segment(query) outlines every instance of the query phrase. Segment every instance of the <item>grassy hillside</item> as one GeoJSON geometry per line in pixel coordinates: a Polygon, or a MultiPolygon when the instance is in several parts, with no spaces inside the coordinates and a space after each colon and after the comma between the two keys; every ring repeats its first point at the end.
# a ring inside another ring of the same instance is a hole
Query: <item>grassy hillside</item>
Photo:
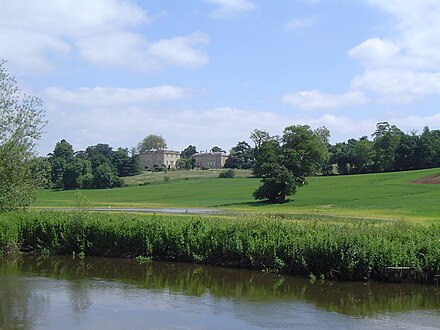
{"type": "MultiPolygon", "coordinates": [[[[290,202],[282,205],[271,205],[253,200],[252,193],[259,185],[258,179],[244,177],[231,179],[220,179],[216,177],[186,179],[165,181],[162,179],[150,184],[109,190],[82,190],[81,193],[96,207],[197,207],[256,212],[270,212],[290,214],[306,213],[327,215],[422,220],[440,220],[440,208],[438,204],[440,197],[440,185],[414,184],[409,182],[425,176],[440,174],[440,169],[414,171],[346,176],[320,177],[309,178],[309,185],[299,189],[296,195],[292,196],[290,202]]],[[[47,206],[52,207],[72,206],[76,198],[77,191],[53,191],[45,190],[39,192],[34,207],[47,206]]]]}
{"type": "MultiPolygon", "coordinates": [[[[156,183],[162,183],[166,180],[171,181],[180,180],[184,180],[206,178],[218,178],[219,174],[225,171],[225,169],[211,169],[207,170],[201,170],[179,171],[155,172],[150,171],[146,171],[142,174],[134,176],[128,177],[124,177],[123,179],[126,185],[130,186],[137,185],[144,185],[156,183]]],[[[234,169],[235,177],[248,177],[252,176],[252,172],[249,170],[240,170],[234,169]]]]}

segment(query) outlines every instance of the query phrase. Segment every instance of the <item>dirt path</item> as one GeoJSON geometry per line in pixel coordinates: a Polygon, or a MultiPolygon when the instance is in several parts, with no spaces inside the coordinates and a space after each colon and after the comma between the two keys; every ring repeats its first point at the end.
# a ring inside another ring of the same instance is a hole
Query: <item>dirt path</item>
{"type": "Polygon", "coordinates": [[[440,174],[438,174],[436,175],[428,176],[423,178],[417,179],[410,182],[410,183],[419,184],[440,184],[440,174]]]}

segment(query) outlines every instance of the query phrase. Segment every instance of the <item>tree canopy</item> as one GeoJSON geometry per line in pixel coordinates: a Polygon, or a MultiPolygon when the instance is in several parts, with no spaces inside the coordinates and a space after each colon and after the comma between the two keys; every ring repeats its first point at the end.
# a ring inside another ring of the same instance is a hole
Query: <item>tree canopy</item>
{"type": "Polygon", "coordinates": [[[440,130],[431,130],[426,126],[420,135],[414,132],[405,133],[394,125],[392,125],[387,122],[380,122],[376,124],[376,129],[372,135],[372,141],[366,135],[358,139],[351,138],[346,142],[341,142],[329,146],[330,159],[326,166],[329,169],[327,174],[332,174],[336,172],[339,174],[352,174],[391,171],[418,169],[434,167],[440,166],[440,130]]]}
{"type": "Polygon", "coordinates": [[[0,211],[9,210],[28,206],[32,201],[35,189],[39,186],[38,175],[34,175],[33,171],[36,167],[32,163],[34,156],[34,149],[37,142],[41,137],[45,126],[44,115],[44,111],[42,107],[42,101],[36,97],[24,95],[18,87],[15,78],[9,74],[5,67],[5,61],[0,61],[0,211]]]}
{"type": "Polygon", "coordinates": [[[143,152],[153,150],[162,150],[167,148],[167,145],[165,140],[162,136],[153,134],[151,134],[147,136],[138,144],[138,150],[139,152],[143,152]]]}
{"type": "Polygon", "coordinates": [[[284,203],[287,196],[295,194],[297,187],[302,187],[306,182],[306,176],[316,174],[320,169],[322,163],[328,156],[327,146],[329,134],[327,129],[322,128],[312,131],[308,125],[293,125],[285,128],[284,133],[281,139],[265,137],[264,141],[258,141],[259,148],[255,154],[255,163],[254,173],[261,178],[262,185],[254,192],[254,199],[265,199],[272,203],[284,203]]]}
{"type": "Polygon", "coordinates": [[[231,149],[228,158],[225,163],[225,168],[249,169],[253,167],[254,163],[254,150],[246,141],[242,141],[237,143],[237,145],[231,149]]]}
{"type": "Polygon", "coordinates": [[[220,152],[225,152],[223,149],[217,146],[213,146],[215,147],[212,147],[210,151],[213,153],[220,152]]]}
{"type": "Polygon", "coordinates": [[[57,143],[54,150],[49,159],[52,187],[58,189],[112,188],[123,184],[118,177],[140,174],[142,171],[139,155],[133,149],[130,154],[128,149],[119,148],[115,151],[107,144],[99,144],[87,147],[85,151],[80,151],[74,152],[73,146],[64,139],[57,143]]]}
{"type": "Polygon", "coordinates": [[[181,153],[181,158],[187,159],[191,158],[192,155],[197,153],[197,149],[196,146],[192,145],[189,145],[188,147],[184,149],[181,153]]]}

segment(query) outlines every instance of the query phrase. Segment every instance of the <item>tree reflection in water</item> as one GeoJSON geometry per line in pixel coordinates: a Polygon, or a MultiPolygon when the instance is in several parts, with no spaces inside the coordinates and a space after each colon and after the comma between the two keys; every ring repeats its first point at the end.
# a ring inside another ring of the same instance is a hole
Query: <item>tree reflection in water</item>
{"type": "MultiPolygon", "coordinates": [[[[156,262],[139,263],[134,260],[99,258],[45,257],[25,256],[19,260],[4,262],[0,265],[0,328],[5,324],[13,328],[31,328],[38,327],[41,317],[48,313],[49,308],[57,310],[58,306],[51,305],[50,297],[57,293],[68,306],[72,317],[78,319],[84,316],[93,304],[93,290],[113,290],[108,285],[109,281],[145,290],[149,292],[167,292],[189,297],[198,297],[209,296],[211,300],[226,298],[237,306],[246,301],[252,301],[256,309],[260,310],[259,306],[275,301],[283,303],[292,303],[296,302],[314,305],[321,310],[335,312],[342,315],[361,317],[373,317],[384,313],[407,312],[422,310],[440,311],[440,289],[436,286],[409,284],[387,284],[352,282],[316,281],[312,283],[306,279],[256,271],[232,269],[182,263],[156,262]],[[45,287],[41,287],[41,282],[35,278],[45,279],[45,287]]],[[[59,306],[61,314],[63,306],[59,306]]],[[[234,313],[240,313],[238,308],[234,313]]]]}

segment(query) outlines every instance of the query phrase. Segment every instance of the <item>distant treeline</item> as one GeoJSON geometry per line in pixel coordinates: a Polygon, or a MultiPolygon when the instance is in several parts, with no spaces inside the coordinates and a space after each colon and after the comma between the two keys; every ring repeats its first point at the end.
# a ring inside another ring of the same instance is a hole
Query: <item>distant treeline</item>
{"type": "Polygon", "coordinates": [[[349,174],[405,170],[431,168],[440,166],[440,130],[431,130],[426,126],[421,134],[417,134],[414,132],[407,134],[395,126],[385,122],[381,122],[376,125],[376,130],[372,135],[372,142],[365,136],[357,140],[352,138],[346,142],[338,143],[329,146],[330,158],[329,163],[324,170],[325,173],[332,173],[331,165],[336,164],[338,173],[343,174],[349,174]]]}
{"type": "MultiPolygon", "coordinates": [[[[380,122],[376,125],[376,129],[371,136],[371,140],[366,136],[356,139],[352,138],[345,142],[333,144],[327,143],[329,158],[322,163],[322,174],[326,175],[337,174],[353,174],[431,168],[440,166],[440,130],[431,130],[426,126],[420,135],[415,132],[405,133],[397,127],[386,122],[380,122]]],[[[242,141],[230,150],[230,155],[224,167],[230,168],[253,169],[255,164],[254,159],[255,148],[251,147],[248,143],[242,141]]],[[[261,134],[266,132],[255,130],[261,134]]]]}
{"type": "Polygon", "coordinates": [[[63,139],[55,145],[54,152],[43,158],[39,158],[35,163],[35,172],[43,176],[44,187],[58,189],[68,189],[109,188],[121,186],[124,184],[120,177],[136,175],[142,173],[142,168],[139,156],[134,150],[130,151],[121,147],[114,151],[108,144],[99,144],[87,147],[85,151],[80,151],[74,152],[73,146],[63,139]]]}
{"type": "MultiPolygon", "coordinates": [[[[379,122],[370,139],[366,136],[356,139],[352,138],[345,142],[331,144],[327,142],[328,157],[322,160],[319,166],[321,170],[319,174],[329,175],[338,174],[352,174],[394,171],[440,167],[440,130],[431,130],[426,126],[420,135],[415,132],[406,133],[387,122],[379,122]]],[[[72,145],[64,139],[57,143],[53,152],[46,157],[38,159],[35,163],[35,172],[43,176],[44,186],[48,188],[63,189],[110,188],[124,185],[120,177],[136,175],[142,173],[143,168],[137,149],[119,148],[115,151],[107,144],[99,144],[87,147],[85,151],[74,152],[72,145]]],[[[266,141],[280,139],[276,136],[270,136],[266,131],[256,130],[250,135],[255,145],[254,147],[244,141],[240,141],[232,148],[225,164],[225,168],[248,169],[254,170],[256,176],[260,176],[255,171],[256,150],[266,141]]],[[[195,146],[191,145],[182,152],[180,164],[180,169],[192,169],[191,154],[197,152],[195,146]]]]}

